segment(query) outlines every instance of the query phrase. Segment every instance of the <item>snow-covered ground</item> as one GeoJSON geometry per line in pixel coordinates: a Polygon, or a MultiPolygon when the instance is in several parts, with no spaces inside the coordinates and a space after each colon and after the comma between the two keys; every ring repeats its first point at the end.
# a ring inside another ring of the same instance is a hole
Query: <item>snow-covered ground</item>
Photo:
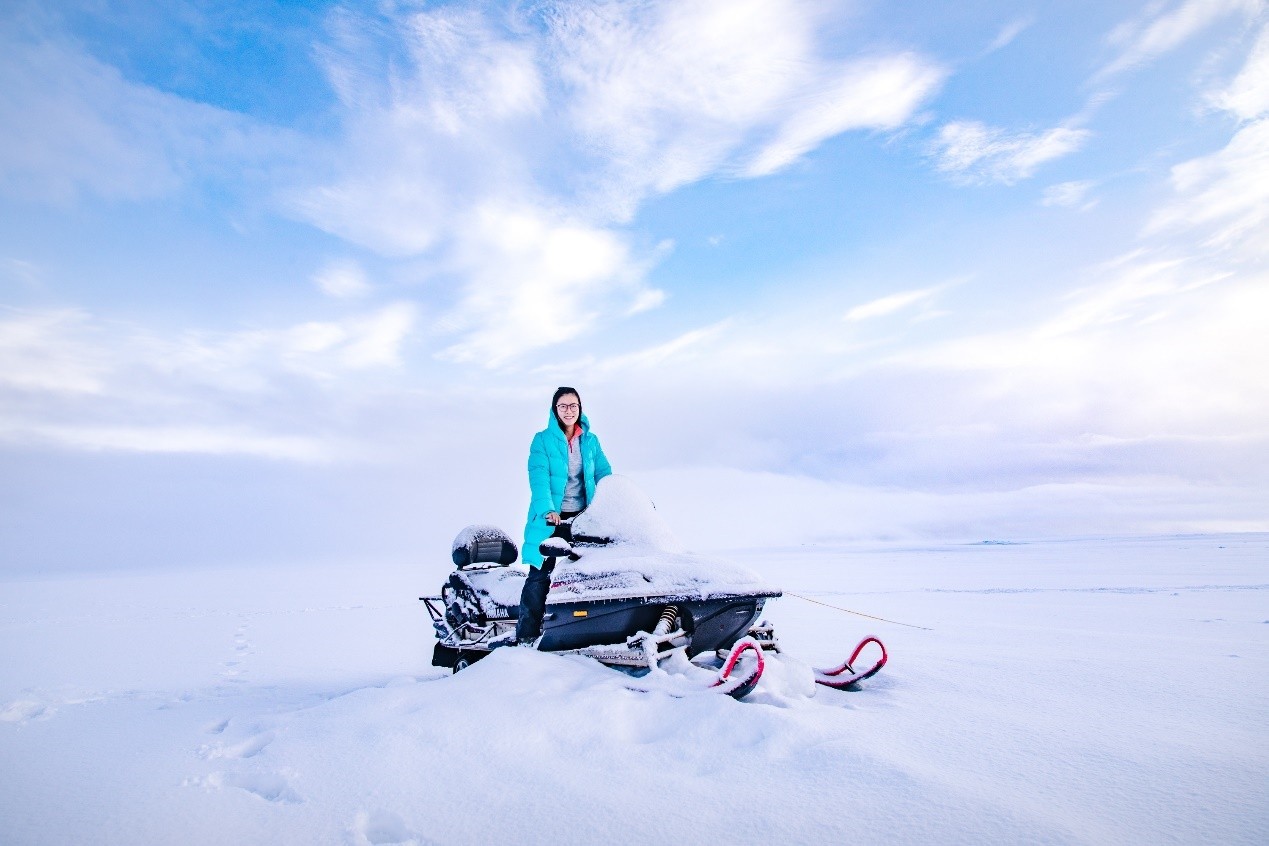
{"type": "Polygon", "coordinates": [[[742,703],[709,693],[681,696],[632,690],[630,679],[586,660],[508,649],[452,678],[430,667],[431,628],[416,596],[436,591],[447,572],[445,550],[416,566],[358,562],[343,569],[144,572],[0,582],[0,841],[6,844],[491,843],[1269,843],[1269,535],[974,545],[767,549],[736,558],[788,592],[767,609],[788,652],[814,664],[831,665],[865,632],[885,638],[892,661],[862,692],[799,694],[795,678],[780,678],[742,703]],[[925,631],[852,616],[791,594],[933,629],[925,631]]]}

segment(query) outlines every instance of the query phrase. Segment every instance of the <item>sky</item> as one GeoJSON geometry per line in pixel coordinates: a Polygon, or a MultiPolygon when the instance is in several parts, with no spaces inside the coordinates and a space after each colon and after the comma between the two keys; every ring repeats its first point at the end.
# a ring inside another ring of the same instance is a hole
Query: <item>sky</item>
{"type": "Polygon", "coordinates": [[[910,3],[726,0],[722,2],[299,3],[10,0],[0,12],[0,569],[16,572],[433,556],[464,524],[494,522],[518,536],[528,498],[524,459],[556,385],[574,385],[615,469],[639,482],[689,543],[705,547],[889,540],[967,540],[1269,530],[1269,331],[1269,5],[1261,0],[910,3]]]}

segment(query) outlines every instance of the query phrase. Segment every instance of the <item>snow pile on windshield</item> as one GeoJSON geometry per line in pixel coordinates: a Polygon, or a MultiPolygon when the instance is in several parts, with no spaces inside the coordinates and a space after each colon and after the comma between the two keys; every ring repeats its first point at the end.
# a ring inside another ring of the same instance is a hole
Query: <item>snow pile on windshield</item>
{"type": "Polygon", "coordinates": [[[548,604],[586,600],[658,597],[685,599],[704,599],[728,595],[779,594],[779,589],[767,584],[750,570],[728,561],[687,553],[641,489],[627,477],[610,475],[598,483],[593,503],[573,521],[573,536],[607,538],[611,543],[600,547],[577,543],[574,550],[582,556],[578,561],[559,560],[555,569],[548,604]]]}
{"type": "Polygon", "coordinates": [[[656,511],[652,502],[634,482],[624,476],[608,475],[597,484],[593,501],[584,512],[573,520],[573,535],[606,538],[615,542],[649,547],[654,549],[677,552],[682,549],[681,544],[656,511]]]}

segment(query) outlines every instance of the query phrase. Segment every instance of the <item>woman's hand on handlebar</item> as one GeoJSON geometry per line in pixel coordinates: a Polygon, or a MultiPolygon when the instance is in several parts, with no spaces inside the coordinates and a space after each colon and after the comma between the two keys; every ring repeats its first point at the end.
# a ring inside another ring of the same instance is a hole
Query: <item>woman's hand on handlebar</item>
{"type": "Polygon", "coordinates": [[[552,525],[560,525],[561,519],[559,515],[555,512],[548,512],[545,517],[546,521],[547,522],[552,525]]]}

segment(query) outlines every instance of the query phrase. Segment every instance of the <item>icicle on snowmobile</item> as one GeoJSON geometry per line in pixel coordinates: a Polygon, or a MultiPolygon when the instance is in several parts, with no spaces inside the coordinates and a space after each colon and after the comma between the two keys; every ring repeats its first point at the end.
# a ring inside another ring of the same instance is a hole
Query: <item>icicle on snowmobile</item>
{"type": "MultiPolygon", "coordinates": [[[[696,675],[705,686],[740,699],[755,689],[767,663],[764,654],[781,651],[771,625],[759,621],[766,602],[783,594],[751,572],[732,563],[683,551],[646,496],[629,479],[614,475],[600,481],[591,506],[541,546],[542,555],[557,558],[547,601],[542,633],[533,646],[538,650],[587,656],[636,675],[665,671],[696,675]]],[[[509,566],[518,559],[518,546],[497,527],[476,525],[463,529],[453,542],[452,559],[456,567],[437,596],[422,597],[437,632],[432,664],[458,672],[513,639],[525,573],[509,566]]],[[[860,641],[849,660],[833,668],[813,670],[816,683],[840,689],[851,689],[880,670],[888,660],[884,645],[873,636],[860,641]],[[866,666],[855,663],[871,643],[878,648],[881,657],[866,666]]]]}

